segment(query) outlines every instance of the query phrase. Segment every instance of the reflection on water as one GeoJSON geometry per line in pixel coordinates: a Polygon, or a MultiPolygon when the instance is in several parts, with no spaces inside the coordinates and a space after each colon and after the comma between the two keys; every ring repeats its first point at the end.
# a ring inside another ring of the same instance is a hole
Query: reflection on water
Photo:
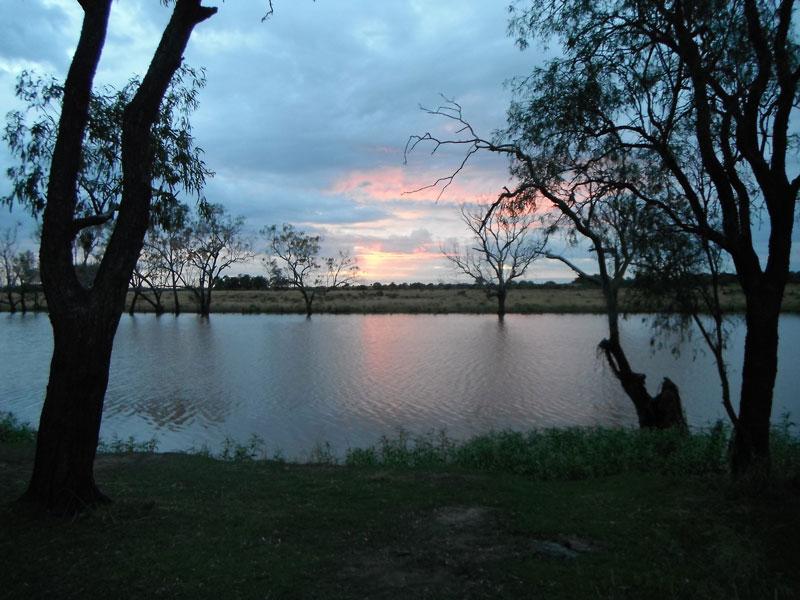
{"type": "MultiPolygon", "coordinates": [[[[122,318],[116,341],[104,414],[103,437],[158,437],[162,451],[206,445],[217,449],[226,436],[243,441],[254,432],[289,456],[300,456],[319,442],[330,441],[337,450],[373,443],[381,434],[394,434],[399,428],[420,433],[444,428],[451,437],[464,437],[493,429],[577,425],[633,425],[636,421],[632,407],[595,349],[606,327],[602,317],[590,315],[509,315],[504,325],[489,315],[361,315],[315,317],[214,315],[209,321],[189,315],[179,317],[140,315],[122,318]]],[[[51,349],[50,327],[46,315],[2,315],[0,325],[0,410],[10,410],[26,421],[37,422],[41,407],[51,349]]],[[[667,350],[651,353],[649,324],[638,316],[623,322],[625,340],[635,367],[648,373],[651,392],[666,375],[680,385],[690,423],[700,426],[723,417],[718,384],[710,358],[686,342],[677,358],[667,350]]],[[[780,366],[774,415],[800,412],[797,371],[783,367],[796,363],[800,341],[800,316],[782,318],[780,366]]],[[[734,386],[738,386],[744,332],[740,322],[732,332],[729,356],[734,386]]]]}

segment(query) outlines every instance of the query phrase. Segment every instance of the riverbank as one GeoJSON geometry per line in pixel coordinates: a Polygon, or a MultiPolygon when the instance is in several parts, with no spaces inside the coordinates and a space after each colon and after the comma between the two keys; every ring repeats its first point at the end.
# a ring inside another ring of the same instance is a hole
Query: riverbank
{"type": "MultiPolygon", "coordinates": [[[[395,442],[366,451],[348,465],[314,464],[303,465],[250,459],[247,448],[231,453],[228,461],[200,455],[137,453],[101,454],[96,461],[96,481],[116,502],[71,521],[36,518],[10,502],[22,492],[31,468],[33,449],[28,437],[0,443],[0,551],[5,569],[1,597],[116,598],[644,598],[796,598],[800,592],[800,488],[782,467],[773,488],[754,498],[732,488],[726,474],[712,469],[693,475],[656,467],[647,472],[625,469],[613,475],[582,478],[542,478],[515,470],[514,448],[520,456],[526,453],[519,441],[486,447],[485,457],[506,458],[474,469],[431,462],[431,448],[409,453],[395,442]]],[[[560,450],[562,469],[592,450],[599,464],[612,447],[589,447],[567,433],[550,439],[560,450]]],[[[655,447],[670,456],[677,438],[655,435],[655,447]]],[[[689,441],[718,455],[719,445],[709,438],[689,441]]],[[[701,464],[714,465],[718,458],[690,453],[701,464]]],[[[618,439],[638,444],[639,432],[629,431],[618,439]]]]}
{"type": "MultiPolygon", "coordinates": [[[[432,314],[462,313],[473,314],[491,314],[497,311],[496,299],[488,298],[485,292],[476,288],[448,286],[414,287],[382,285],[338,289],[316,299],[313,306],[314,313],[351,314],[393,313],[432,314]]],[[[508,293],[507,312],[521,314],[558,313],[604,313],[606,308],[600,290],[592,287],[565,285],[518,287],[508,293]]],[[[281,314],[286,313],[305,313],[305,308],[301,294],[295,290],[273,290],[239,291],[222,290],[213,292],[211,313],[281,314]]],[[[744,297],[736,286],[725,286],[722,291],[722,302],[725,310],[732,313],[743,312],[745,307],[744,297]]],[[[793,283],[787,285],[783,306],[783,313],[800,313],[800,284],[793,283]]],[[[623,290],[621,296],[621,310],[629,312],[652,312],[652,308],[636,303],[631,294],[623,290]]],[[[198,303],[189,291],[180,291],[179,302],[183,312],[198,312],[198,303]]],[[[174,303],[171,293],[165,292],[161,298],[164,309],[168,313],[173,311],[174,303]]],[[[154,312],[154,307],[140,298],[136,305],[136,312],[154,312]]],[[[128,293],[128,307],[134,294],[128,293]]],[[[7,306],[0,306],[0,310],[7,310],[7,306]]]]}

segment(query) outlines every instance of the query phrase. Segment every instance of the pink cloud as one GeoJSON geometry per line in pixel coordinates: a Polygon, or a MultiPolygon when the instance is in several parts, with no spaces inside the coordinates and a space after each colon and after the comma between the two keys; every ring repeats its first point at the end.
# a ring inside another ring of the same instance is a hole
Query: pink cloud
{"type": "Polygon", "coordinates": [[[418,202],[436,202],[450,204],[457,204],[474,201],[478,199],[495,197],[506,183],[506,178],[502,171],[483,172],[473,167],[468,172],[459,174],[443,194],[439,197],[443,182],[437,188],[419,189],[434,183],[443,173],[421,172],[417,169],[413,170],[400,167],[380,167],[366,170],[358,169],[349,171],[336,179],[326,191],[329,193],[349,196],[358,201],[371,202],[403,201],[411,203],[418,202]],[[409,193],[415,190],[420,190],[414,193],[409,193]]]}

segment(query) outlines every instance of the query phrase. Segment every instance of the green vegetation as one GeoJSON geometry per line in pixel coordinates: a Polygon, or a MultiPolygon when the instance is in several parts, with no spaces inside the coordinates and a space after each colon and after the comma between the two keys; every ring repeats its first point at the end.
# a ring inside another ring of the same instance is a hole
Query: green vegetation
{"type": "Polygon", "coordinates": [[[772,486],[755,497],[728,482],[726,455],[728,432],[722,426],[688,436],[633,430],[576,429],[488,434],[459,444],[439,433],[414,439],[402,434],[368,449],[350,451],[340,466],[327,444],[315,448],[310,455],[318,464],[289,464],[281,460],[262,460],[264,441],[255,436],[240,445],[228,439],[218,460],[206,450],[196,454],[154,454],[152,443],[111,442],[96,461],[96,480],[116,501],[73,520],[43,519],[13,502],[27,483],[33,456],[32,431],[5,415],[0,425],[0,548],[5,574],[1,597],[118,598],[420,598],[509,597],[532,598],[798,598],[800,589],[800,441],[787,420],[773,435],[774,475],[772,486]]]}
{"type": "Polygon", "coordinates": [[[11,413],[0,412],[0,443],[7,444],[16,444],[30,442],[35,442],[36,436],[35,430],[25,423],[20,423],[16,417],[11,413]]]}

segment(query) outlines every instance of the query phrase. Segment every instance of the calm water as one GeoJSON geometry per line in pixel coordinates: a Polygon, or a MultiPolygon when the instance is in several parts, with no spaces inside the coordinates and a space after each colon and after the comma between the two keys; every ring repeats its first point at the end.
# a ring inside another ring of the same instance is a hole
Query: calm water
{"type": "MultiPolygon", "coordinates": [[[[190,316],[123,316],[117,335],[101,435],[105,438],[158,438],[160,451],[206,446],[216,450],[227,435],[242,442],[254,432],[266,440],[271,452],[279,447],[288,457],[302,457],[317,443],[329,441],[337,451],[374,442],[381,435],[404,430],[421,433],[444,428],[451,437],[464,437],[493,429],[575,425],[635,425],[635,413],[595,348],[605,331],[604,318],[592,315],[510,315],[503,327],[489,315],[389,315],[315,316],[310,322],[300,316],[213,315],[209,321],[190,316]]],[[[0,316],[0,410],[13,412],[22,420],[37,423],[46,384],[52,341],[47,315],[5,315],[0,316]]],[[[639,316],[624,322],[623,334],[634,366],[648,374],[652,392],[666,375],[680,386],[690,424],[703,425],[723,417],[718,384],[710,357],[684,343],[677,358],[668,350],[651,352],[649,324],[639,316]]],[[[797,368],[800,351],[800,316],[784,316],[781,325],[781,350],[774,416],[787,411],[800,415],[800,375],[797,368]]],[[[738,388],[744,333],[741,323],[734,324],[729,353],[734,390],[738,388]]]]}

